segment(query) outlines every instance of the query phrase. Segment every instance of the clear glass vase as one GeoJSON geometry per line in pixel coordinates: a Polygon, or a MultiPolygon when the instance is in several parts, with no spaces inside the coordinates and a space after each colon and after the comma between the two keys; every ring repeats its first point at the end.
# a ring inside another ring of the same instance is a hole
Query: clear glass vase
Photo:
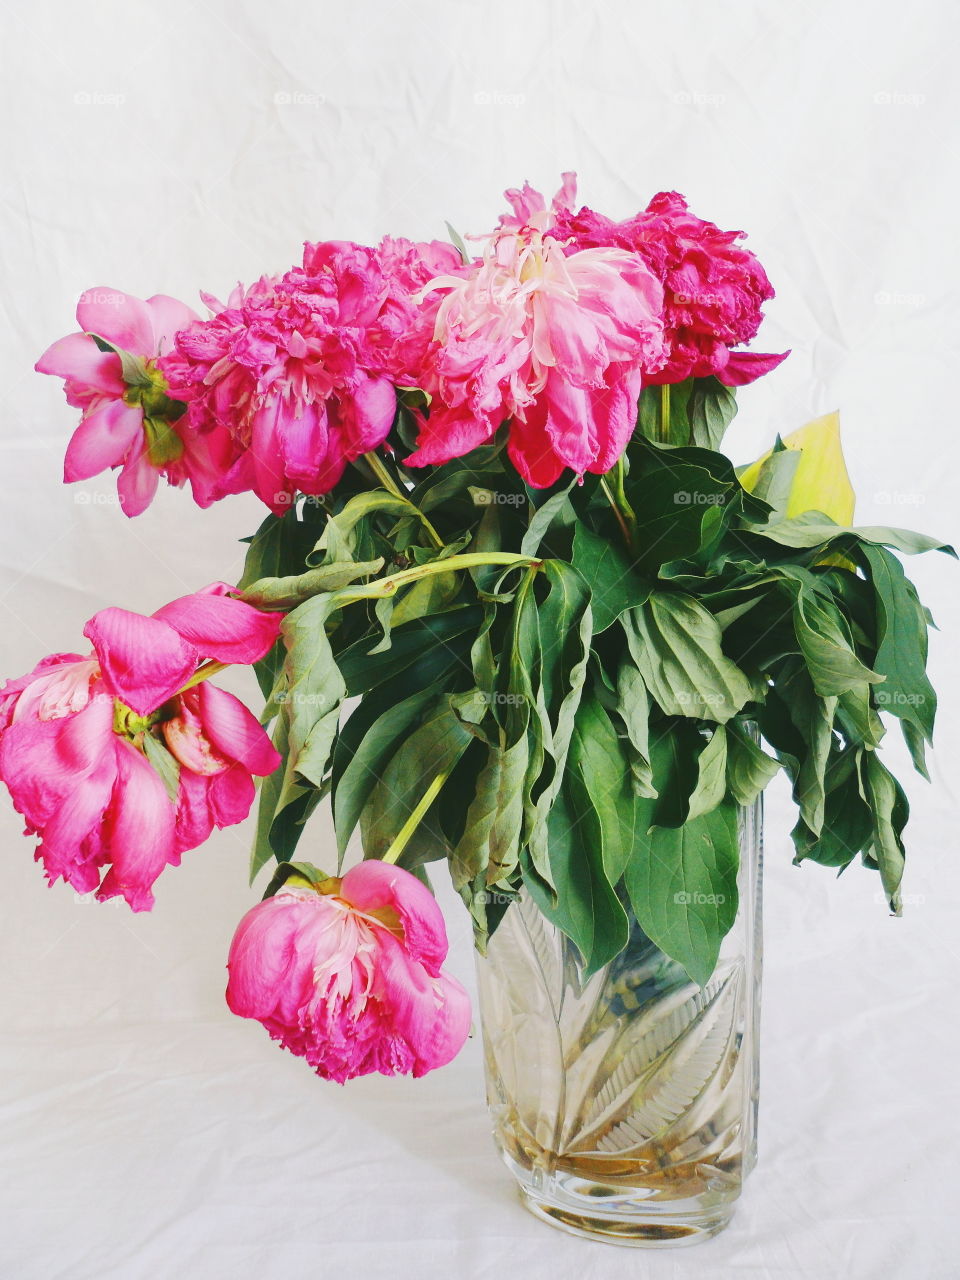
{"type": "Polygon", "coordinates": [[[580,954],[525,895],[509,907],[478,965],[488,1096],[497,1144],[529,1210],[573,1234],[636,1246],[671,1246],[693,1243],[719,1232],[730,1220],[745,1177],[756,1162],[761,941],[762,810],[759,804],[740,812],[739,910],[710,981],[702,989],[648,939],[632,918],[628,947],[607,966],[585,980],[580,954]]]}

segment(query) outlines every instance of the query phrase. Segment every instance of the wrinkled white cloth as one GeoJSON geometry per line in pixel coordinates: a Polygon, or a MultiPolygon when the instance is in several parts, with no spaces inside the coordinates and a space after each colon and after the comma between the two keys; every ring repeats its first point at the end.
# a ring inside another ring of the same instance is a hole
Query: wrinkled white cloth
{"type": "MultiPolygon", "coordinates": [[[[756,349],[794,351],[778,372],[743,391],[728,446],[738,461],[757,456],[773,437],[839,405],[861,523],[912,525],[957,540],[956,237],[958,150],[952,120],[958,11],[945,0],[768,3],[639,5],[623,0],[489,0],[485,5],[383,0],[357,5],[171,0],[166,4],[37,2],[3,7],[0,58],[2,224],[0,671],[18,676],[46,652],[77,648],[84,620],[109,603],[146,611],[216,578],[235,580],[262,509],[248,497],[200,513],[186,494],[163,490],[148,514],[131,523],[119,512],[110,476],[70,490],[59,485],[63,450],[75,421],[56,382],[31,372],[39,352],[72,327],[76,295],[93,285],[196,299],[294,262],[304,239],[444,236],[444,218],[464,233],[487,231],[505,206],[499,192],[528,178],[551,195],[565,167],[579,170],[581,199],[608,214],[626,217],[660,188],[684,191],[697,214],[747,230],[778,291],[756,349]]],[[[766,967],[762,1045],[761,1158],[731,1229],[699,1248],[647,1253],[578,1241],[540,1224],[521,1209],[489,1140],[477,1040],[447,1069],[418,1082],[368,1079],[342,1089],[322,1082],[223,1006],[224,961],[234,925],[258,894],[245,885],[249,829],[227,831],[162,875],[152,916],[82,901],[62,884],[48,891],[5,796],[0,804],[4,876],[1,919],[0,1276],[5,1280],[274,1280],[347,1274],[367,1280],[500,1277],[806,1280],[954,1280],[960,1276],[960,1216],[956,1213],[958,875],[956,762],[960,751],[956,567],[931,555],[910,566],[937,620],[930,665],[943,701],[932,787],[911,778],[905,919],[887,919],[875,876],[791,865],[786,788],[775,784],[767,811],[766,967]]],[[[453,973],[473,979],[466,915],[446,888],[453,973]]],[[[310,860],[331,866],[330,826],[319,820],[306,841],[310,860]]],[[[252,698],[254,682],[231,673],[225,682],[252,698]]]]}

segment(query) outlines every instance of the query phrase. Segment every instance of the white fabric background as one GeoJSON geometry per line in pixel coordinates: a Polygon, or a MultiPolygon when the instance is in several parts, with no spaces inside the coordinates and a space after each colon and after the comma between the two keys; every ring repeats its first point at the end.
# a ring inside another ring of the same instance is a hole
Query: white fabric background
{"type": "MultiPolygon", "coordinates": [[[[466,231],[486,231],[504,206],[499,191],[528,177],[551,194],[562,168],[577,168],[585,202],[624,217],[662,188],[685,191],[695,211],[728,227],[745,226],[778,291],[757,349],[794,351],[780,371],[744,391],[729,448],[745,461],[781,432],[840,405],[861,522],[911,524],[957,541],[956,74],[957,9],[946,0],[638,3],[634,0],[331,3],[93,0],[2,4],[2,530],[2,673],[17,676],[48,651],[74,648],[90,614],[111,603],[149,612],[171,597],[240,571],[240,538],[262,518],[255,499],[236,499],[204,514],[170,489],[136,522],[122,517],[109,476],[76,490],[59,485],[62,452],[75,422],[57,383],[31,372],[38,353],[72,326],[76,295],[95,284],[189,299],[291,264],[303,239],[443,235],[443,218],[466,231]]],[[[166,1277],[499,1277],[722,1277],[946,1280],[960,1276],[960,1229],[956,1212],[958,891],[956,763],[960,752],[956,567],[932,555],[911,565],[939,624],[930,661],[943,702],[932,788],[912,778],[905,918],[887,918],[874,876],[791,866],[785,788],[769,798],[761,1162],[730,1231],[696,1250],[640,1254],[565,1238],[522,1212],[488,1139],[477,1041],[451,1067],[420,1082],[367,1079],[342,1089],[322,1082],[223,1006],[224,959],[234,924],[256,896],[244,883],[249,831],[226,831],[162,876],[152,916],[80,901],[63,885],[47,890],[9,803],[3,802],[1,1273],[4,1280],[161,1280],[166,1277]]],[[[453,972],[473,979],[464,915],[448,892],[453,972]]],[[[318,822],[308,848],[315,863],[332,858],[328,828],[318,822]]]]}

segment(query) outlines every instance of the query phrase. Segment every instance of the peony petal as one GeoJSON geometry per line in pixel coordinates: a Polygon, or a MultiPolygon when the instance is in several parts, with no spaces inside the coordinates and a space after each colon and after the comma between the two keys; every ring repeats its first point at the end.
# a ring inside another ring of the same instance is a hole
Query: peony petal
{"type": "Polygon", "coordinates": [[[118,608],[108,608],[99,612],[86,624],[83,633],[94,645],[100,662],[105,688],[140,715],[150,714],[176,693],[197,667],[199,656],[196,648],[185,640],[174,628],[163,621],[118,608]]]}
{"type": "Polygon", "coordinates": [[[152,886],[164,868],[176,855],[174,838],[175,824],[174,808],[159,776],[139,751],[125,739],[115,738],[117,775],[106,825],[106,834],[113,866],[105,877],[97,898],[101,901],[121,895],[134,911],[149,910],[153,905],[152,886]]]}
{"type": "Polygon", "coordinates": [[[271,773],[281,764],[281,757],[272,745],[266,732],[246,706],[232,694],[204,681],[197,689],[199,716],[206,736],[221,755],[242,765],[248,772],[261,776],[271,773]]]}
{"type": "Polygon", "coordinates": [[[121,508],[126,516],[131,518],[141,514],[149,505],[156,493],[159,482],[159,472],[149,462],[145,442],[140,452],[132,455],[126,461],[118,478],[117,485],[121,508]]]}
{"type": "Polygon", "coordinates": [[[731,351],[727,363],[716,375],[721,382],[728,386],[739,386],[748,384],[779,366],[790,354],[790,350],[779,354],[765,354],[746,351],[731,351]]]}
{"type": "Polygon", "coordinates": [[[69,483],[86,480],[108,468],[119,466],[124,463],[132,447],[142,439],[143,421],[141,408],[126,405],[121,399],[115,399],[85,415],[69,442],[64,461],[64,482],[69,483]]]}
{"type": "Polygon", "coordinates": [[[216,583],[198,592],[176,599],[155,612],[153,617],[166,623],[192,644],[203,657],[226,663],[250,664],[259,660],[267,653],[279,636],[282,616],[275,613],[266,613],[225,594],[235,589],[224,583],[216,583]]]}
{"type": "Polygon", "coordinates": [[[377,961],[374,993],[387,1012],[395,1034],[404,1041],[413,1054],[412,1073],[416,1078],[448,1063],[462,1048],[470,1029],[471,1009],[469,997],[459,982],[447,974],[431,975],[424,966],[413,960],[404,947],[388,934],[383,941],[377,961]]]}
{"type": "Polygon", "coordinates": [[[39,372],[59,377],[110,396],[121,396],[125,388],[119,357],[113,353],[101,352],[89,336],[82,333],[74,333],[59,339],[48,348],[33,367],[39,372]]]}
{"type": "Polygon", "coordinates": [[[368,914],[385,909],[395,913],[403,930],[403,948],[411,959],[421,963],[432,976],[437,976],[448,951],[448,942],[442,912],[430,890],[412,874],[394,865],[375,860],[365,860],[347,872],[342,881],[340,895],[358,910],[368,914]]]}
{"type": "Polygon", "coordinates": [[[154,295],[146,300],[146,305],[151,313],[153,330],[156,342],[156,355],[165,355],[173,346],[176,333],[199,321],[199,317],[189,306],[167,295],[154,295]]]}
{"type": "Polygon", "coordinates": [[[85,291],[79,299],[76,313],[78,324],[85,333],[97,335],[128,352],[147,357],[157,355],[152,314],[146,302],[121,291],[102,286],[85,291]]]}

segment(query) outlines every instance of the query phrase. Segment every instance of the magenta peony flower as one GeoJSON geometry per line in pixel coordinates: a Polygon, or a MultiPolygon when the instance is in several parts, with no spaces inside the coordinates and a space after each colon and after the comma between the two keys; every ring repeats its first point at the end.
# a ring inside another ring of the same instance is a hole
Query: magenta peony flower
{"type": "Polygon", "coordinates": [[[574,213],[575,185],[565,183],[564,197],[554,201],[554,235],[569,240],[568,253],[591,247],[613,247],[637,253],[664,286],[664,318],[669,357],[666,365],[647,380],[653,384],[674,383],[688,378],[714,375],[729,387],[746,384],[775,368],[790,353],[766,354],[731,349],[754,338],[762,320],[761,305],[775,293],[759,260],[737,243],[743,232],[726,232],[690,213],[685,198],[674,192],[657,194],[642,213],[618,223],[585,207],[574,213]]]}
{"type": "Polygon", "coordinates": [[[54,343],[35,364],[37,371],[64,378],[67,403],[82,410],[81,421],[68,446],[64,464],[64,480],[69,483],[88,479],[108,468],[121,468],[117,483],[122,511],[130,517],[140,514],[152,502],[161,474],[177,486],[190,479],[195,499],[203,506],[210,505],[209,488],[229,451],[230,440],[222,434],[198,437],[188,430],[182,418],[184,406],[171,398],[156,361],[170,349],[176,331],[198,319],[186,305],[160,294],[143,301],[122,292],[102,287],[86,291],[77,303],[77,320],[83,332],[70,334],[54,343]],[[101,350],[92,334],[113,350],[101,350]]]}
{"type": "Polygon", "coordinates": [[[251,663],[263,656],[277,638],[280,620],[226,595],[233,589],[220,582],[169,604],[150,617],[111,607],[96,614],[83,629],[94,648],[88,655],[65,653],[45,657],[31,673],[0,688],[0,774],[27,823],[27,833],[41,836],[36,854],[51,884],[61,877],[82,893],[96,890],[100,901],[120,894],[136,912],[153,905],[152,885],[166,864],[179,864],[180,854],[206,840],[214,826],[229,826],[247,816],[255,792],[251,774],[266,775],[281,762],[256,718],[232,695],[203,682],[183,691],[205,657],[220,663],[251,663]]]}
{"type": "Polygon", "coordinates": [[[439,464],[467,453],[489,439],[506,419],[510,422],[508,452],[526,482],[540,488],[553,484],[567,467],[578,474],[607,472],[623,452],[633,431],[643,379],[661,367],[664,359],[661,285],[638,256],[617,248],[591,248],[569,254],[551,230],[552,216],[542,208],[542,198],[528,187],[512,194],[516,215],[488,240],[482,260],[456,277],[441,277],[431,283],[444,294],[437,310],[434,339],[425,357],[419,384],[431,397],[429,417],[421,418],[417,450],[406,460],[412,466],[439,464]]]}
{"type": "Polygon", "coordinates": [[[380,445],[392,426],[396,410],[395,382],[411,381],[410,366],[429,339],[411,291],[422,288],[437,265],[452,270],[460,260],[453,248],[386,240],[381,251],[343,241],[306,245],[302,264],[280,277],[265,277],[247,289],[238,286],[225,305],[206,297],[214,316],[178,333],[175,350],[160,363],[172,393],[188,404],[187,421],[200,436],[224,429],[236,446],[236,458],[215,487],[215,497],[251,489],[278,515],[288,508],[295,491],[322,495],[337,483],[347,463],[380,445]]]}
{"type": "Polygon", "coordinates": [[[442,913],[429,890],[410,873],[382,861],[365,861],[340,878],[310,886],[299,878],[288,881],[276,895],[254,906],[241,920],[229,950],[227,1001],[234,1014],[259,1020],[281,1045],[304,1058],[319,1075],[340,1083],[371,1072],[421,1075],[450,1061],[461,1049],[470,1026],[470,1000],[458,981],[440,969],[448,948],[442,913]]]}

